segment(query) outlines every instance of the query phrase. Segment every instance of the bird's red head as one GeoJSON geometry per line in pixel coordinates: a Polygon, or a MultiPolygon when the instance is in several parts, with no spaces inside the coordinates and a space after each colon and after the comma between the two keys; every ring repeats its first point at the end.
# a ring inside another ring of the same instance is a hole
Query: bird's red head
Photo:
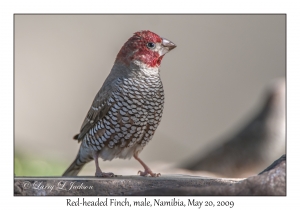
{"type": "Polygon", "coordinates": [[[165,54],[177,46],[170,41],[161,37],[154,33],[148,30],[144,30],[135,33],[123,46],[117,56],[116,62],[120,62],[128,66],[133,62],[138,63],[142,65],[146,65],[148,67],[159,67],[162,59],[165,54]]]}

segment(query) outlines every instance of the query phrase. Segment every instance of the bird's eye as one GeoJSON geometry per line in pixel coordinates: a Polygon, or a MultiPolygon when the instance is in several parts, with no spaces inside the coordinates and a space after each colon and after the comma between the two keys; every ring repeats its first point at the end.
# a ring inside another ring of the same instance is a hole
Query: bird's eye
{"type": "Polygon", "coordinates": [[[149,42],[148,44],[147,42],[147,47],[151,49],[155,48],[155,44],[151,42],[149,42]]]}

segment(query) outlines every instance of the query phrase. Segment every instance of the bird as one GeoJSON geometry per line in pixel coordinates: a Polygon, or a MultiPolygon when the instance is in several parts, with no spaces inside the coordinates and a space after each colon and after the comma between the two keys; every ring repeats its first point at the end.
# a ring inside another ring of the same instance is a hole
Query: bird
{"type": "Polygon", "coordinates": [[[139,170],[138,175],[143,176],[159,177],[161,173],[155,173],[139,158],[139,154],[152,138],[161,120],[164,106],[164,91],[159,68],[164,55],[176,47],[175,43],[148,30],[142,30],[134,33],[122,47],[117,55],[113,66],[109,74],[94,99],[81,127],[79,134],[75,135],[74,139],[81,143],[79,150],[75,159],[62,176],[76,176],[87,162],[94,160],[96,168],[95,177],[114,177],[115,175],[111,172],[104,173],[100,168],[98,161],[99,157],[104,160],[111,160],[115,158],[125,159],[129,159],[133,156],[143,167],[144,171],[139,170]]]}
{"type": "Polygon", "coordinates": [[[224,138],[224,141],[220,144],[211,149],[206,149],[207,153],[202,154],[199,152],[191,157],[189,159],[186,163],[182,163],[180,167],[192,171],[207,171],[223,177],[243,177],[253,175],[257,173],[269,165],[281,155],[285,153],[286,145],[286,85],[285,78],[277,78],[270,81],[261,100],[262,104],[257,113],[253,113],[250,119],[234,133],[224,138]]]}

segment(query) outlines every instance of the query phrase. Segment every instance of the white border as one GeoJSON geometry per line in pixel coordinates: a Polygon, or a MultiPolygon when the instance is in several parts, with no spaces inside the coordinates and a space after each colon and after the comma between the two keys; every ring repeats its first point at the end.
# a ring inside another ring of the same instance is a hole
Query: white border
{"type": "MultiPolygon", "coordinates": [[[[298,153],[299,138],[297,138],[300,123],[299,108],[299,81],[300,35],[299,31],[300,21],[299,8],[296,1],[264,1],[260,0],[242,1],[241,0],[229,1],[220,0],[216,1],[159,1],[155,0],[149,1],[95,1],[63,1],[61,0],[41,1],[2,0],[0,4],[1,16],[0,22],[1,26],[0,50],[1,54],[0,82],[1,100],[0,119],[1,125],[1,175],[3,176],[1,184],[1,208],[8,209],[4,207],[20,207],[23,209],[34,209],[59,207],[60,209],[65,207],[67,197],[41,197],[37,198],[33,197],[13,197],[13,99],[13,14],[18,13],[129,13],[224,13],[276,13],[287,14],[287,126],[287,148],[288,152],[287,159],[287,181],[288,185],[287,190],[287,197],[196,197],[200,200],[235,200],[235,207],[232,209],[262,209],[269,207],[281,209],[290,206],[298,206],[298,198],[297,194],[299,185],[295,178],[298,167],[298,153]]],[[[89,200],[94,197],[88,197],[89,200]]]]}

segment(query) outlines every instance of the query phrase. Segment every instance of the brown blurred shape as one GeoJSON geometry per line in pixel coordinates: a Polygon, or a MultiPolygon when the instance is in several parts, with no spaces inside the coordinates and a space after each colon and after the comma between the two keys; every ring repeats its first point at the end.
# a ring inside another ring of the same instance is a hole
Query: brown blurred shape
{"type": "Polygon", "coordinates": [[[173,188],[167,187],[158,188],[154,189],[150,189],[143,191],[133,193],[132,195],[161,196],[161,195],[166,196],[199,196],[197,195],[206,196],[246,196],[286,196],[286,155],[282,155],[280,158],[275,161],[268,167],[263,171],[257,175],[242,180],[235,183],[233,181],[231,184],[225,183],[220,184],[215,183],[211,185],[207,183],[208,185],[204,186],[198,185],[191,187],[190,186],[173,188]]]}
{"type": "Polygon", "coordinates": [[[203,155],[201,154],[195,154],[180,167],[182,168],[194,171],[208,171],[222,176],[231,177],[246,177],[257,173],[270,164],[277,158],[285,152],[285,141],[286,137],[285,132],[285,79],[283,78],[272,81],[267,90],[264,104],[260,111],[239,131],[234,135],[225,140],[223,144],[217,146],[207,153],[203,155]]]}

